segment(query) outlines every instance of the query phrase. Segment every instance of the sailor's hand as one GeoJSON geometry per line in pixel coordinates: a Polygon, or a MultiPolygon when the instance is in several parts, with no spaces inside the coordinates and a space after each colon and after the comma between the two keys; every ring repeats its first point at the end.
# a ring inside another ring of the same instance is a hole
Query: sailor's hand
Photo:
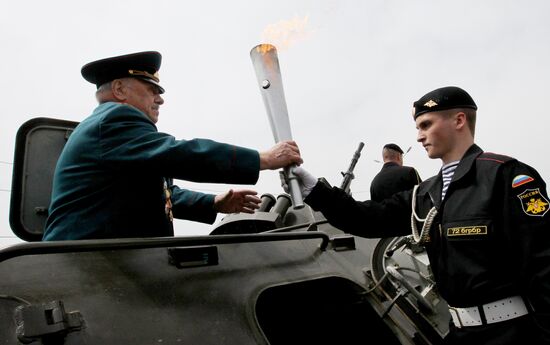
{"type": "Polygon", "coordinates": [[[317,183],[318,179],[302,167],[299,166],[292,169],[292,171],[297,178],[298,178],[301,191],[303,198],[306,198],[310,193],[317,183]]]}
{"type": "Polygon", "coordinates": [[[230,189],[229,191],[215,196],[214,205],[214,210],[221,213],[253,213],[259,206],[261,199],[256,196],[258,192],[251,190],[236,190],[230,189]]]}
{"type": "Polygon", "coordinates": [[[271,169],[269,170],[274,170],[288,166],[292,164],[299,164],[303,163],[298,146],[294,141],[290,140],[291,141],[282,141],[278,143],[270,149],[266,151],[260,152],[260,170],[271,169]]]}
{"type": "Polygon", "coordinates": [[[293,168],[292,173],[298,178],[303,198],[306,198],[310,193],[317,183],[318,179],[302,167],[300,166],[293,168]]]}

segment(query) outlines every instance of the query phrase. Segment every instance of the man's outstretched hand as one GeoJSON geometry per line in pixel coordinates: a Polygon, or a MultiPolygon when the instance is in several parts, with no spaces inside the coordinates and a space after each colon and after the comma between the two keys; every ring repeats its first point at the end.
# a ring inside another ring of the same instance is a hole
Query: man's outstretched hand
{"type": "Polygon", "coordinates": [[[230,189],[229,191],[215,196],[214,205],[214,210],[221,213],[253,213],[259,206],[261,199],[256,196],[258,192],[251,190],[236,190],[230,189]]]}

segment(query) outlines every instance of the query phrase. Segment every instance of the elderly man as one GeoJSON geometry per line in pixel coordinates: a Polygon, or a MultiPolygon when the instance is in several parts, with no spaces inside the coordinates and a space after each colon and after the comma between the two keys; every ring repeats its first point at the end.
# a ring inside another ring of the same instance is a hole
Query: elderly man
{"type": "Polygon", "coordinates": [[[410,226],[415,241],[426,247],[438,289],[449,305],[452,318],[449,335],[445,339],[446,344],[521,344],[528,340],[535,344],[550,344],[550,219],[548,215],[549,205],[545,182],[535,169],[511,157],[485,152],[474,143],[477,105],[467,92],[457,87],[444,87],[429,92],[414,103],[413,117],[418,131],[418,139],[430,158],[442,160],[442,167],[438,174],[421,183],[412,190],[400,192],[381,202],[368,201],[360,202],[322,180],[318,180],[302,168],[294,169],[303,182],[304,201],[317,211],[321,211],[331,224],[355,235],[375,238],[407,235],[404,229],[410,226]]]}
{"type": "Polygon", "coordinates": [[[173,217],[213,224],[217,213],[253,212],[261,201],[252,190],[231,190],[219,195],[205,194],[179,188],[172,184],[172,179],[182,179],[199,182],[246,184],[256,184],[260,170],[275,169],[302,162],[297,145],[292,141],[282,142],[263,152],[204,139],[178,140],[172,136],[158,131],[155,124],[158,120],[160,107],[164,102],[161,94],[165,92],[159,83],[158,71],[161,63],[161,54],[151,51],[108,58],[86,64],[81,71],[84,78],[97,86],[96,97],[100,105],[77,126],[67,142],[59,158],[54,175],[52,199],[43,240],[54,240],[173,236],[173,217]]]}

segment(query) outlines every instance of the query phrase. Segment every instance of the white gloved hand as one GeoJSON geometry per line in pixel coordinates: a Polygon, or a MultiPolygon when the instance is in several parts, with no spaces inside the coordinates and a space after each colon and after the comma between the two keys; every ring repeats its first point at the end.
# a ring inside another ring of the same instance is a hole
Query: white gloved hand
{"type": "Polygon", "coordinates": [[[306,198],[310,193],[319,180],[306,170],[300,166],[297,167],[293,168],[292,172],[295,174],[298,179],[303,199],[306,198]]]}

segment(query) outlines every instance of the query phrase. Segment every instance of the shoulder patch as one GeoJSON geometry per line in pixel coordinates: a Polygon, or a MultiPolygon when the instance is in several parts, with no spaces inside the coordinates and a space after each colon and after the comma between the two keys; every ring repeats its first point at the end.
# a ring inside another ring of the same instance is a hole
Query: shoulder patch
{"type": "Polygon", "coordinates": [[[517,195],[521,203],[522,208],[525,214],[532,216],[538,216],[543,217],[548,210],[550,202],[541,194],[539,188],[534,189],[526,189],[521,193],[517,195]]]}
{"type": "Polygon", "coordinates": [[[534,178],[531,177],[526,175],[516,175],[512,181],[512,188],[515,188],[530,182],[534,181],[534,178]]]}

